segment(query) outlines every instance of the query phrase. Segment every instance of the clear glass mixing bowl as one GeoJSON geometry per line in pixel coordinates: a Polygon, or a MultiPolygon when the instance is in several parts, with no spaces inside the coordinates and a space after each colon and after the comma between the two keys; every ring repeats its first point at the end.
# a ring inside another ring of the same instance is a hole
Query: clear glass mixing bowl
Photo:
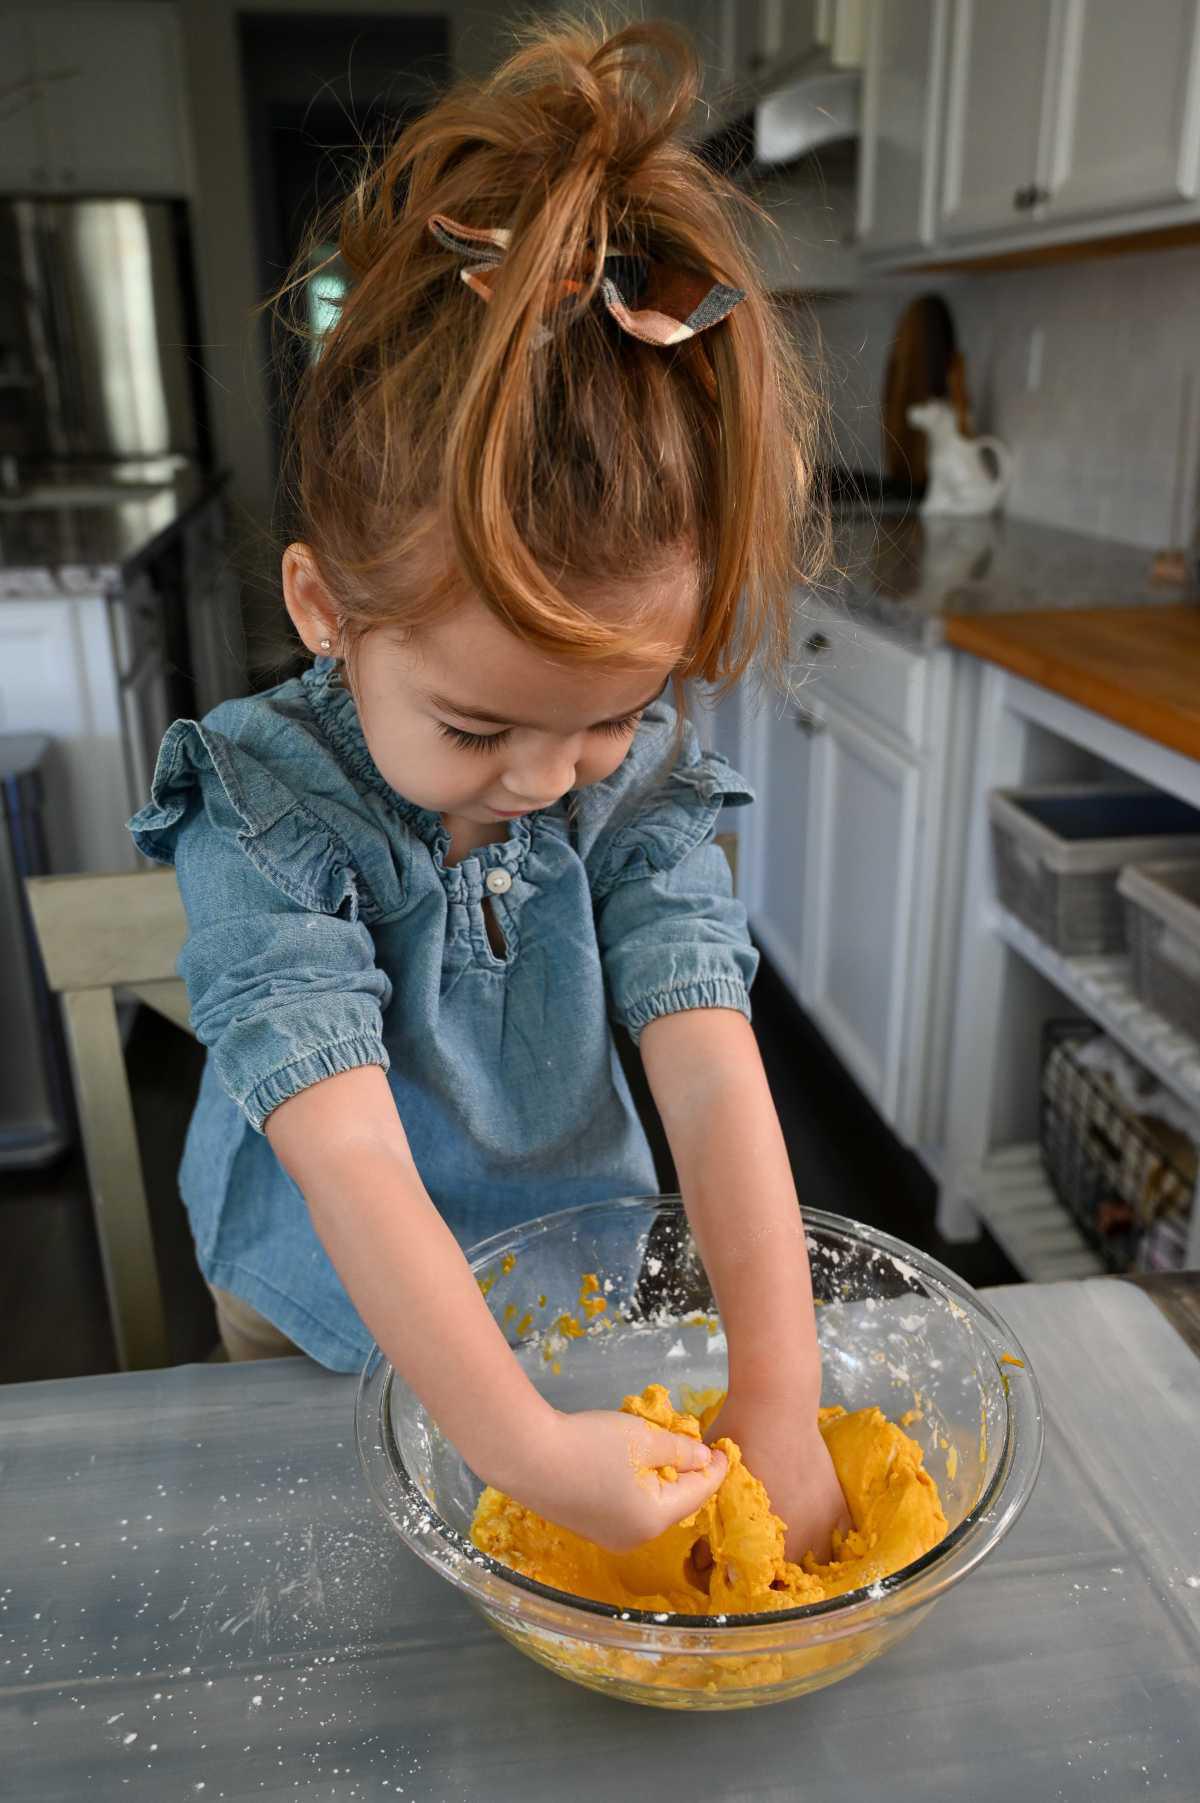
{"type": "MultiPolygon", "coordinates": [[[[1036,1381],[1014,1335],[991,1306],[944,1266],[882,1232],[838,1216],[805,1210],[823,1361],[823,1401],[853,1410],[877,1404],[893,1420],[912,1409],[920,1416],[909,1427],[939,1488],[950,1530],[940,1545],[890,1579],[830,1601],[767,1615],[700,1617],[624,1612],[541,1585],[480,1553],[469,1540],[479,1483],[378,1349],[365,1367],[357,1398],[357,1443],[367,1482],[378,1505],[406,1546],[465,1594],[515,1647],[568,1679],[633,1701],[682,1709],[744,1707],[795,1697],[853,1673],[910,1633],[940,1596],[978,1564],[1013,1525],[1033,1489],[1042,1453],[1042,1409],[1036,1381]]],[[[725,1346],[708,1284],[677,1198],[634,1198],[551,1213],[480,1243],[468,1256],[493,1313],[542,1393],[564,1410],[611,1406],[653,1381],[704,1390],[726,1382],[725,1346]],[[580,1308],[581,1276],[596,1272],[607,1307],[593,1320],[580,1308]],[[563,1333],[564,1315],[585,1327],[583,1333],[563,1333]]]]}

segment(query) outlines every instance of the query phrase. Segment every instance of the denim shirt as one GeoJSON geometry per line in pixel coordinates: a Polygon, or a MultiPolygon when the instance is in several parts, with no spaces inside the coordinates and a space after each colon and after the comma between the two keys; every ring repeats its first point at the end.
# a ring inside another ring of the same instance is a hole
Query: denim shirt
{"type": "Polygon", "coordinates": [[[129,825],[138,848],[151,859],[175,865],[190,930],[180,962],[196,1034],[209,1051],[179,1177],[205,1277],[243,1298],[322,1364],[345,1372],[361,1365],[372,1343],[314,1232],[304,1200],[261,1132],[273,1108],[326,1076],[369,1064],[384,1068],[422,1181],[463,1246],[549,1209],[657,1189],[651,1155],[617,1059],[610,1021],[637,1035],[655,1017],[701,1007],[744,1011],[756,961],[722,851],[711,842],[720,807],[751,800],[744,782],[660,701],[647,710],[624,761],[611,776],[509,826],[506,837],[448,865],[449,837],[440,819],[393,790],[370,758],[353,700],[328,659],[263,696],[222,704],[201,722],[176,721],[162,743],[150,800],[129,825]],[[503,955],[488,940],[485,901],[503,937],[503,955]]]}

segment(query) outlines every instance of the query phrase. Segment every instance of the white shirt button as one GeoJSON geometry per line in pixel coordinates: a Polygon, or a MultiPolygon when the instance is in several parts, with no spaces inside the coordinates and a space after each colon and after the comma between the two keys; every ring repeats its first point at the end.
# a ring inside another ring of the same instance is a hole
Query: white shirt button
{"type": "Polygon", "coordinates": [[[504,895],[512,888],[512,876],[505,868],[496,868],[489,871],[485,879],[485,886],[492,895],[504,895]]]}

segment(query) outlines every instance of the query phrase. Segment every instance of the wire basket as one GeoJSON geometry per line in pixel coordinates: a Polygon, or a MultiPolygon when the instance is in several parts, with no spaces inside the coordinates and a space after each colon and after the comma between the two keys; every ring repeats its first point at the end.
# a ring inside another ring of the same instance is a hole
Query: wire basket
{"type": "Polygon", "coordinates": [[[1111,1271],[1163,1267],[1174,1242],[1182,1248],[1196,1180],[1196,1149],[1183,1135],[1127,1107],[1104,1072],[1090,1070],[1078,1057],[1083,1044],[1099,1036],[1091,1022],[1049,1021],[1043,1032],[1040,1125],[1040,1146],[1045,1170],[1059,1198],[1111,1271]]]}

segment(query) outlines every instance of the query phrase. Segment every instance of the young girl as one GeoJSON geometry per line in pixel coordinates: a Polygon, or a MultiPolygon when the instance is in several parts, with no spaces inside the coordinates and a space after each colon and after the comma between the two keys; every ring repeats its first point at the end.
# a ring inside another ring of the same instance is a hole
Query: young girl
{"type": "Polygon", "coordinates": [[[481,1479],[614,1550],[640,1543],[698,1507],[724,1476],[724,1455],[616,1412],[560,1413],[523,1375],[473,1280],[460,1247],[546,1209],[654,1190],[654,1169],[610,1036],[613,1021],[637,1039],[729,1342],[729,1397],[720,1419],[789,1526],[788,1555],[826,1551],[845,1506],[816,1422],[821,1378],[802,1220],[748,1015],[755,956],[713,831],[720,808],[751,799],[722,758],[704,754],[665,696],[690,678],[727,683],[786,643],[789,588],[805,523],[805,389],[731,225],[732,193],[676,138],[696,91],[687,48],[665,27],[630,27],[608,38],[560,23],[543,30],[481,87],[455,89],[404,134],[343,208],[338,245],[350,286],[301,386],[292,429],[301,536],[283,554],[283,597],[314,666],[300,679],[170,729],[134,836],[142,851],[176,868],[190,927],[180,967],[208,1059],[180,1176],[200,1258],[233,1353],[300,1348],[335,1370],[355,1370],[376,1340],[481,1479]]]}

